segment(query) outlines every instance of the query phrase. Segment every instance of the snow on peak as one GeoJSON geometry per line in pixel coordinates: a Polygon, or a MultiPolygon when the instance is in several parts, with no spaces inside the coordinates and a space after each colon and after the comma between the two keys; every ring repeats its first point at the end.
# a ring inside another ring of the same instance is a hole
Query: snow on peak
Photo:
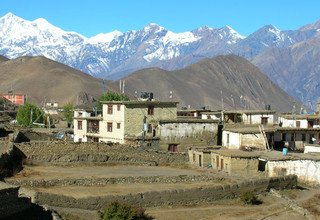
{"type": "Polygon", "coordinates": [[[3,23],[7,22],[10,23],[21,23],[25,21],[25,20],[17,16],[10,12],[8,13],[2,17],[0,18],[0,22],[3,23]]]}
{"type": "Polygon", "coordinates": [[[109,43],[114,39],[122,35],[123,35],[123,33],[117,30],[113,31],[109,33],[101,33],[88,39],[88,43],[94,44],[105,43],[109,43]]]}
{"type": "Polygon", "coordinates": [[[244,36],[243,36],[236,31],[232,28],[229,26],[227,25],[223,28],[221,28],[229,32],[231,36],[232,34],[233,38],[239,39],[243,39],[246,37],[244,36]]]}
{"type": "Polygon", "coordinates": [[[165,28],[161,26],[157,25],[159,24],[154,23],[150,23],[144,27],[143,30],[145,32],[152,32],[150,31],[159,32],[165,30],[165,28]]]}

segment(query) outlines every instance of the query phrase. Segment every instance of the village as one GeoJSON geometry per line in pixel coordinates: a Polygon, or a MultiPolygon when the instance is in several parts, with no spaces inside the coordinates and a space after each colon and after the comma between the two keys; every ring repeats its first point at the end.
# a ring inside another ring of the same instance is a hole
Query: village
{"type": "MultiPolygon", "coordinates": [[[[161,101],[153,99],[153,93],[143,92],[139,98],[123,101],[101,101],[102,109],[98,110],[92,102],[74,107],[71,127],[62,119],[60,125],[53,126],[49,123],[30,128],[18,126],[14,118],[19,105],[23,105],[27,97],[13,94],[3,95],[0,123],[1,151],[0,161],[2,178],[0,196],[12,200],[12,206],[1,199],[3,217],[11,216],[29,209],[32,203],[41,206],[52,207],[43,210],[44,216],[49,214],[57,219],[66,219],[72,215],[89,219],[105,204],[113,200],[122,200],[152,209],[150,214],[162,219],[155,207],[160,207],[211,204],[217,201],[241,197],[244,192],[252,191],[259,195],[271,190],[295,189],[302,186],[317,192],[320,182],[320,103],[317,104],[315,112],[309,113],[305,110],[282,113],[274,111],[270,105],[266,105],[264,109],[223,109],[223,104],[213,109],[205,108],[193,109],[188,107],[178,108],[179,101],[161,101]],[[87,214],[70,210],[75,208],[89,210],[87,214]]],[[[312,208],[301,205],[282,196],[287,205],[283,211],[279,206],[278,212],[295,219],[316,219],[320,212],[319,203],[312,208]]],[[[43,111],[50,115],[58,115],[61,111],[57,102],[49,102],[44,105],[43,111]]],[[[251,219],[262,218],[269,214],[256,214],[251,219]]]]}

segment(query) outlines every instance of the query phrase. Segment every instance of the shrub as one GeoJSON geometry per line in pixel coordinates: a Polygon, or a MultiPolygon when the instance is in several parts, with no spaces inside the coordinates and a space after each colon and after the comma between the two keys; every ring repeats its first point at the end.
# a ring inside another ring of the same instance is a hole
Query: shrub
{"type": "Polygon", "coordinates": [[[253,205],[261,204],[261,201],[259,201],[256,195],[253,191],[248,191],[246,192],[245,192],[240,195],[240,199],[244,204],[253,205]]]}
{"type": "Polygon", "coordinates": [[[114,202],[109,203],[105,209],[98,212],[101,220],[150,220],[154,218],[146,214],[144,209],[139,206],[135,206],[131,205],[121,202],[116,201],[114,202]]]}

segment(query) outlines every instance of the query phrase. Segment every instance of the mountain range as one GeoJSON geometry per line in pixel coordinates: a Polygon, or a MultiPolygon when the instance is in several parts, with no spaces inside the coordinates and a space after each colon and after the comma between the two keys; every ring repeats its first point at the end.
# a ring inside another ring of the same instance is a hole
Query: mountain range
{"type": "MultiPolygon", "coordinates": [[[[291,109],[294,101],[291,97],[271,81],[253,65],[245,59],[234,55],[227,55],[203,60],[179,70],[172,71],[168,71],[157,68],[148,68],[135,72],[124,78],[125,84],[124,91],[131,97],[140,95],[140,91],[153,91],[154,97],[158,100],[167,101],[171,100],[180,102],[179,107],[188,106],[195,108],[208,106],[212,109],[261,109],[270,104],[273,110],[286,111],[291,109]],[[171,91],[171,99],[169,96],[171,91]]],[[[26,94],[29,101],[42,105],[46,102],[53,100],[62,105],[66,103],[83,104],[96,100],[103,92],[104,87],[102,81],[89,75],[57,62],[41,56],[35,57],[24,56],[14,59],[8,60],[0,58],[0,93],[12,90],[26,94]]],[[[119,87],[119,81],[108,81],[105,83],[108,90],[116,91],[119,87]]]]}
{"type": "Polygon", "coordinates": [[[44,19],[40,18],[33,21],[28,21],[9,13],[0,18],[0,54],[10,58],[14,58],[27,55],[34,56],[41,55],[70,66],[96,77],[112,79],[119,79],[137,70],[150,67],[157,67],[167,70],[176,70],[187,66],[205,58],[218,55],[235,54],[246,58],[256,65],[275,82],[277,83],[291,95],[306,103],[309,99],[313,104],[320,95],[319,83],[313,79],[319,78],[319,68],[320,62],[317,58],[320,26],[320,22],[304,26],[297,30],[282,31],[271,25],[267,25],[246,37],[241,35],[230,27],[212,28],[205,26],[185,33],[174,33],[152,22],[140,30],[134,30],[123,33],[116,31],[88,38],[74,32],[67,32],[50,24],[44,19]]]}
{"type": "Polygon", "coordinates": [[[28,102],[35,103],[43,106],[46,102],[55,101],[62,105],[67,103],[71,103],[80,105],[94,100],[102,94],[102,82],[100,80],[73,68],[44,57],[31,57],[25,56],[10,60],[0,58],[0,93],[6,93],[13,90],[16,93],[26,94],[28,102]]]}

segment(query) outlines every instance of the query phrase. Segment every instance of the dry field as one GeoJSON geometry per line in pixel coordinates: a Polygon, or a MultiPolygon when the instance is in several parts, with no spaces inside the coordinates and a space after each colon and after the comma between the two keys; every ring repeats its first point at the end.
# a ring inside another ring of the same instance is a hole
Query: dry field
{"type": "MultiPolygon", "coordinates": [[[[176,206],[152,208],[147,208],[147,213],[161,220],[176,220],[195,219],[199,220],[224,219],[255,219],[267,220],[272,219],[289,220],[320,219],[320,189],[291,190],[277,191],[291,200],[301,208],[307,210],[309,214],[305,216],[291,206],[286,199],[277,197],[270,193],[258,196],[262,204],[258,205],[243,205],[239,199],[217,201],[209,205],[190,206],[186,207],[176,206]]],[[[48,180],[60,178],[95,178],[126,177],[130,176],[135,177],[164,176],[170,177],[182,175],[199,175],[204,174],[224,177],[221,183],[227,183],[236,182],[240,179],[233,179],[222,173],[217,173],[207,170],[183,169],[167,167],[141,166],[75,166],[71,167],[39,166],[27,166],[24,170],[10,179],[23,180],[35,180],[44,179],[48,180]]],[[[179,183],[157,183],[111,184],[99,186],[66,186],[38,187],[33,189],[39,191],[70,196],[77,198],[102,195],[117,195],[150,191],[158,191],[176,189],[184,189],[204,186],[215,184],[214,182],[181,182],[179,183]]],[[[66,219],[97,219],[97,212],[95,211],[67,208],[53,207],[66,219]]]]}

